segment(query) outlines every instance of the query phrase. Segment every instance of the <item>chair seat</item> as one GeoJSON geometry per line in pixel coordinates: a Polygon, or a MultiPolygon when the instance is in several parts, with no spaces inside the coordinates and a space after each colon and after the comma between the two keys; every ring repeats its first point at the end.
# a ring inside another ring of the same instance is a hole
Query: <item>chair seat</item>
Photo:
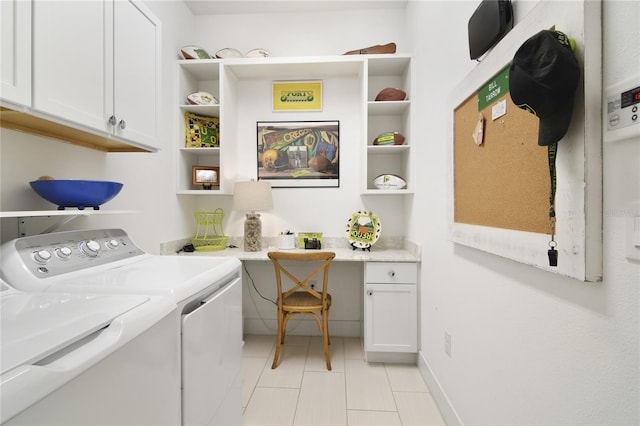
{"type": "MultiPolygon", "coordinates": [[[[289,296],[283,298],[283,310],[292,310],[297,311],[302,309],[307,310],[322,310],[322,301],[311,294],[305,291],[301,291],[293,293],[289,296]]],[[[331,305],[331,295],[327,293],[327,301],[329,308],[331,305]]]]}

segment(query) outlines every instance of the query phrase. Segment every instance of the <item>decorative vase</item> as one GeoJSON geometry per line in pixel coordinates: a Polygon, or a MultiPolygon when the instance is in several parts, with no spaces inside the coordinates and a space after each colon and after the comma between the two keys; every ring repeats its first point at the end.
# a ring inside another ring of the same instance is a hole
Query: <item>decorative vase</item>
{"type": "Polygon", "coordinates": [[[245,220],[244,225],[244,251],[251,252],[261,251],[262,229],[261,225],[260,214],[252,213],[248,213],[245,220]]]}

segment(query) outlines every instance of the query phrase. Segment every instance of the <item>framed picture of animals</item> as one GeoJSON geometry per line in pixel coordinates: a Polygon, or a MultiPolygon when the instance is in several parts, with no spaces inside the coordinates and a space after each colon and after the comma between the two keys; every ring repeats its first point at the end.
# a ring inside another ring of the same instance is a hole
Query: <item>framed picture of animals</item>
{"type": "Polygon", "coordinates": [[[339,121],[279,121],[257,122],[257,174],[258,180],[269,180],[272,187],[339,187],[339,162],[340,158],[339,141],[339,121]]]}

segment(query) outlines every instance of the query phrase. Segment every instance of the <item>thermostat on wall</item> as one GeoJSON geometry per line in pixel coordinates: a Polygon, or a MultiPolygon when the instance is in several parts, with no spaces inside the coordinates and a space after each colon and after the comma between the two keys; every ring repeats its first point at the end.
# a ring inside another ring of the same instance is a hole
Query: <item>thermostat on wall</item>
{"type": "Polygon", "coordinates": [[[620,83],[611,86],[605,90],[604,99],[606,103],[604,106],[604,115],[605,122],[603,128],[603,138],[605,142],[612,142],[636,137],[640,139],[640,75],[636,77],[620,83]]]}

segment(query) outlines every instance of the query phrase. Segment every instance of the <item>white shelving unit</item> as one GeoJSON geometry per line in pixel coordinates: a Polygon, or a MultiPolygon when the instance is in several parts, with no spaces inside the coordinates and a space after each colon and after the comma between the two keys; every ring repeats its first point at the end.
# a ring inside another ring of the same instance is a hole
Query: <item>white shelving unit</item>
{"type": "Polygon", "coordinates": [[[360,103],[365,116],[362,137],[363,141],[361,154],[363,159],[361,193],[369,195],[400,195],[413,193],[411,160],[411,57],[407,55],[346,55],[322,57],[297,57],[245,58],[198,60],[178,60],[179,74],[178,95],[181,102],[186,102],[187,95],[199,91],[209,92],[219,100],[220,104],[212,106],[196,106],[183,103],[179,106],[179,121],[184,123],[184,113],[188,111],[196,114],[220,119],[220,148],[186,148],[184,124],[177,126],[180,130],[177,141],[178,164],[176,190],[178,194],[191,195],[207,195],[232,194],[237,170],[236,158],[244,157],[235,143],[241,133],[238,127],[247,120],[240,116],[245,109],[241,104],[246,97],[239,99],[237,95],[247,83],[262,80],[307,80],[318,79],[326,82],[334,79],[353,78],[361,82],[362,87],[360,103]],[[191,169],[195,165],[220,167],[220,187],[212,190],[197,189],[191,185],[191,169]],[[398,190],[383,190],[373,187],[373,179],[380,174],[397,174],[408,182],[407,188],[398,190]],[[372,146],[372,140],[382,132],[398,131],[406,137],[406,144],[398,146],[372,146]],[[408,101],[377,102],[373,100],[379,91],[387,87],[398,87],[408,93],[408,101]]]}
{"type": "Polygon", "coordinates": [[[363,193],[369,195],[402,194],[409,194],[413,192],[413,179],[411,165],[411,57],[402,55],[375,55],[367,59],[367,102],[366,159],[363,174],[363,193]],[[383,190],[376,188],[373,184],[373,179],[382,174],[392,174],[402,177],[407,183],[407,188],[394,190],[383,190]],[[386,132],[399,132],[405,136],[405,141],[403,145],[374,146],[372,141],[379,135],[386,132]],[[407,94],[407,100],[399,101],[375,101],[376,96],[383,88],[392,87],[404,90],[407,94]]]}
{"type": "Polygon", "coordinates": [[[178,60],[179,72],[179,89],[178,97],[180,101],[178,120],[183,124],[177,127],[182,130],[179,137],[180,145],[178,157],[176,193],[180,194],[201,195],[225,193],[225,182],[221,179],[221,185],[210,190],[198,189],[192,185],[192,165],[221,167],[223,157],[221,148],[225,144],[221,131],[219,137],[221,147],[204,148],[194,148],[186,147],[185,140],[185,113],[188,112],[208,117],[221,117],[221,106],[222,102],[220,86],[221,74],[221,61],[216,59],[208,60],[178,60]],[[192,105],[187,102],[187,95],[200,91],[204,91],[213,95],[220,103],[213,105],[192,105]]]}

